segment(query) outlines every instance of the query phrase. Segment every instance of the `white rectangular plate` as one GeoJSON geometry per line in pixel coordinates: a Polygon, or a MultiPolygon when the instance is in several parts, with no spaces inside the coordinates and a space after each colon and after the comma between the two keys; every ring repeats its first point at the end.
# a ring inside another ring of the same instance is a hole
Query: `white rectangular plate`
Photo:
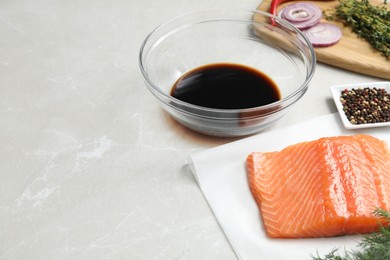
{"type": "Polygon", "coordinates": [[[390,82],[373,82],[371,83],[364,83],[348,84],[331,86],[330,89],[332,95],[338,111],[342,120],[344,127],[348,129],[370,128],[375,127],[379,127],[390,126],[390,122],[379,123],[357,124],[352,124],[348,119],[343,110],[343,106],[340,100],[341,92],[342,90],[346,89],[350,90],[353,88],[375,88],[373,87],[385,89],[389,94],[390,92],[390,82]]]}
{"type": "Polygon", "coordinates": [[[369,134],[385,141],[390,145],[390,137],[389,130],[385,128],[380,128],[349,130],[343,127],[337,114],[324,116],[279,130],[267,132],[198,153],[191,156],[192,162],[189,166],[194,174],[203,193],[237,255],[241,259],[248,260],[255,259],[270,260],[281,259],[298,260],[311,259],[310,255],[318,252],[321,256],[335,248],[339,248],[342,252],[345,248],[350,249],[354,247],[360,239],[360,236],[343,236],[330,238],[296,239],[271,239],[267,237],[260,217],[259,210],[250,192],[248,185],[246,167],[246,158],[252,152],[257,151],[261,152],[278,151],[289,145],[304,141],[315,140],[322,137],[342,135],[363,134],[369,134]]]}

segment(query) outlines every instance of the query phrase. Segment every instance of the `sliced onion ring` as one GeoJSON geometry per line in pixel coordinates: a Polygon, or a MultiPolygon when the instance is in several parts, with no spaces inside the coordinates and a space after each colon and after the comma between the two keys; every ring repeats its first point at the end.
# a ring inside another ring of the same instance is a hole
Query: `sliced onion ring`
{"type": "Polygon", "coordinates": [[[308,20],[313,18],[314,14],[314,9],[317,9],[317,7],[313,5],[305,3],[296,3],[290,5],[286,7],[283,14],[283,18],[289,21],[295,22],[299,22],[308,20]]]}
{"type": "Polygon", "coordinates": [[[335,25],[326,23],[320,23],[315,26],[303,31],[303,32],[307,37],[314,47],[325,47],[330,46],[335,44],[341,39],[342,35],[340,28],[335,25]]]}
{"type": "Polygon", "coordinates": [[[282,18],[288,21],[298,28],[302,30],[313,26],[319,23],[322,17],[322,13],[321,9],[317,6],[313,4],[306,2],[298,2],[289,5],[280,10],[279,15],[282,18]]]}

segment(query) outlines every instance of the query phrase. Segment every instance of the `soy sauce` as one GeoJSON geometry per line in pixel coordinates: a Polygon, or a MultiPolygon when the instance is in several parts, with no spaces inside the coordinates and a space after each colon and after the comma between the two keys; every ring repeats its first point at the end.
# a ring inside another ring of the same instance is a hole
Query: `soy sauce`
{"type": "Polygon", "coordinates": [[[219,64],[212,64],[199,67],[192,70],[186,73],[176,81],[171,91],[171,96],[183,101],[196,105],[210,108],[225,109],[240,109],[256,107],[272,103],[281,99],[280,91],[272,79],[265,74],[253,68],[237,64],[228,64],[223,63],[219,64]]]}

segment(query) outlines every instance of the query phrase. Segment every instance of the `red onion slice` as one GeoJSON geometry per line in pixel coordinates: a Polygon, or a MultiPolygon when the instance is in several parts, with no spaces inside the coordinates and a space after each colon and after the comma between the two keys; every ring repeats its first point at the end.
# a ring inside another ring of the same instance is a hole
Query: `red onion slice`
{"type": "Polygon", "coordinates": [[[342,35],[340,28],[335,25],[326,23],[320,23],[315,26],[303,31],[303,32],[307,37],[312,44],[316,47],[325,47],[330,46],[335,44],[341,39],[342,35]]]}
{"type": "Polygon", "coordinates": [[[302,30],[313,26],[319,23],[322,17],[322,13],[321,9],[317,6],[313,4],[306,2],[298,2],[289,5],[280,10],[279,15],[282,18],[288,21],[298,28],[302,30]]]}

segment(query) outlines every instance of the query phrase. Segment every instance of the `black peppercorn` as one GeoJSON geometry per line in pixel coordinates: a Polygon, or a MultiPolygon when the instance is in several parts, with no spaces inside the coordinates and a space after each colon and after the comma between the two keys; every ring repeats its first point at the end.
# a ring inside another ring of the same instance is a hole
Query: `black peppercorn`
{"type": "Polygon", "coordinates": [[[343,106],[343,110],[349,121],[353,124],[363,124],[381,122],[390,122],[390,95],[385,89],[371,88],[366,87],[364,88],[353,88],[350,90],[346,89],[341,91],[341,95],[340,100],[343,106]]]}

